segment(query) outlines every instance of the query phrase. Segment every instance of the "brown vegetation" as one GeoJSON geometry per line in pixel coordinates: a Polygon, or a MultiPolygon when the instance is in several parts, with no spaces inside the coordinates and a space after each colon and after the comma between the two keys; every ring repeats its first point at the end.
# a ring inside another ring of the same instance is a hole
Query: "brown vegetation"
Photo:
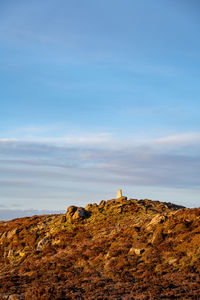
{"type": "Polygon", "coordinates": [[[146,200],[139,200],[121,198],[105,201],[101,201],[99,205],[87,205],[85,209],[70,207],[65,215],[51,215],[17,219],[7,222],[0,222],[0,299],[116,299],[198,299],[200,291],[200,209],[187,209],[168,203],[146,200]]]}

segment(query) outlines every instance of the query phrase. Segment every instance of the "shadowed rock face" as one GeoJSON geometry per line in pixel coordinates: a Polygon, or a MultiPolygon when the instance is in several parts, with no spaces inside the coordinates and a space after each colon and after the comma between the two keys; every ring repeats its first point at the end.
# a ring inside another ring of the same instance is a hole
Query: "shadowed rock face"
{"type": "Polygon", "coordinates": [[[7,222],[0,222],[0,299],[116,299],[169,299],[173,298],[182,299],[198,299],[200,287],[200,209],[188,209],[169,203],[165,203],[157,201],[129,199],[121,198],[106,201],[102,200],[99,204],[88,204],[85,208],[73,206],[68,207],[66,214],[58,215],[48,215],[17,219],[7,222]]]}
{"type": "Polygon", "coordinates": [[[68,207],[66,215],[67,219],[67,221],[71,223],[76,220],[82,220],[88,218],[90,215],[89,211],[88,211],[85,209],[81,207],[71,206],[69,207],[68,207]]]}

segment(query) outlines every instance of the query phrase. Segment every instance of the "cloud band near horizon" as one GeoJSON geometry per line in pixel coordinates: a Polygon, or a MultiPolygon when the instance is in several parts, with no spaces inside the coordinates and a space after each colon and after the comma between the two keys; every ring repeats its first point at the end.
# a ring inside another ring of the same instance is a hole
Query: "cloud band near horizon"
{"type": "Polygon", "coordinates": [[[2,204],[6,202],[8,207],[13,208],[11,203],[16,202],[28,209],[63,209],[66,203],[79,203],[100,197],[109,196],[112,188],[123,187],[128,190],[146,191],[148,198],[148,190],[155,189],[158,198],[162,189],[180,189],[180,196],[177,200],[181,205],[181,198],[184,202],[184,191],[193,191],[193,205],[198,204],[198,198],[200,187],[200,132],[192,132],[183,134],[158,138],[137,143],[134,137],[128,141],[115,139],[111,134],[97,134],[96,136],[66,137],[58,139],[33,139],[29,140],[9,139],[0,139],[0,187],[1,193],[0,197],[2,204]],[[83,194],[85,199],[81,199],[83,194]]]}

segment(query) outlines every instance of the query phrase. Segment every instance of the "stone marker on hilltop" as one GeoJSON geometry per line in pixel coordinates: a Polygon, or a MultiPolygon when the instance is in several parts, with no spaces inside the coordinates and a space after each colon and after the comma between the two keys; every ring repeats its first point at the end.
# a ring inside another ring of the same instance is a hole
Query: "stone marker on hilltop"
{"type": "Polygon", "coordinates": [[[122,190],[120,188],[117,192],[117,199],[122,197],[122,190]]]}
{"type": "Polygon", "coordinates": [[[122,193],[122,189],[119,189],[117,192],[117,198],[115,198],[119,201],[120,200],[127,200],[127,197],[123,196],[122,193]]]}

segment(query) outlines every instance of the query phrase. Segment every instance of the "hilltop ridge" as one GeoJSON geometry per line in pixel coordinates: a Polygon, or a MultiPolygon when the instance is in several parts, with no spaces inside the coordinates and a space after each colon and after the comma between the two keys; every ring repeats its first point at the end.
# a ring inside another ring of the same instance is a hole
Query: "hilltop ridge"
{"type": "Polygon", "coordinates": [[[199,267],[200,252],[199,248],[200,236],[200,209],[190,209],[170,203],[148,200],[149,199],[138,200],[121,197],[106,201],[102,200],[99,204],[88,204],[85,208],[72,206],[67,209],[66,214],[27,217],[0,223],[0,299],[9,299],[15,295],[16,299],[158,299],[179,297],[184,300],[199,295],[200,285],[199,267]]]}

